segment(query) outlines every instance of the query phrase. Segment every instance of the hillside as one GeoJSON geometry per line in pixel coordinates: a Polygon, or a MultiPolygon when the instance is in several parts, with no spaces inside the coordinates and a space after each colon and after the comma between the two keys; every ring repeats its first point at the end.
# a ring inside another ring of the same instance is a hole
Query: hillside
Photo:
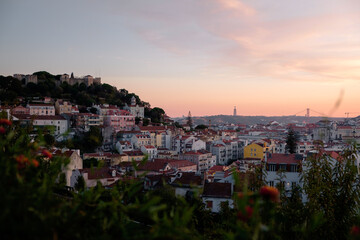
{"type": "Polygon", "coordinates": [[[136,99],[138,104],[144,105],[146,107],[150,107],[149,103],[142,101],[135,93],[130,93],[125,89],[116,90],[117,88],[108,84],[93,84],[87,87],[84,83],[78,84],[70,85],[65,82],[61,83],[60,80],[60,75],[54,75],[44,71],[32,73],[38,77],[38,84],[29,82],[25,87],[24,81],[21,81],[11,76],[0,76],[0,99],[3,103],[11,105],[16,104],[17,98],[20,97],[28,98],[41,97],[51,97],[55,99],[59,98],[69,100],[76,104],[88,107],[92,106],[92,104],[97,104],[106,103],[114,105],[122,106],[126,103],[130,103],[131,98],[134,96],[136,99]]]}

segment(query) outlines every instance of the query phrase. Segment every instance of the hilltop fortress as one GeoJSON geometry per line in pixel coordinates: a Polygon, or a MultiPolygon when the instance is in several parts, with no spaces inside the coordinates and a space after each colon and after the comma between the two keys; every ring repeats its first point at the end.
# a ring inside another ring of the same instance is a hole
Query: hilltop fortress
{"type": "Polygon", "coordinates": [[[79,84],[83,83],[87,86],[89,86],[95,83],[100,84],[101,84],[101,79],[102,78],[98,77],[95,78],[90,75],[86,75],[86,76],[80,78],[78,77],[74,77],[73,72],[70,77],[68,76],[70,75],[66,74],[61,75],[60,79],[61,83],[66,82],[70,85],[74,85],[78,83],[79,84]]]}
{"type": "MultiPolygon", "coordinates": [[[[101,78],[99,77],[94,77],[90,75],[88,75],[81,77],[74,77],[73,73],[72,72],[70,77],[68,74],[64,74],[60,76],[60,82],[58,79],[56,82],[57,86],[64,82],[66,82],[70,85],[80,84],[83,83],[87,86],[89,86],[95,83],[100,84],[101,84],[101,78]]],[[[21,81],[24,80],[23,84],[26,85],[31,82],[31,83],[38,84],[38,79],[37,75],[31,74],[33,75],[18,74],[14,74],[13,77],[21,81]]]]}

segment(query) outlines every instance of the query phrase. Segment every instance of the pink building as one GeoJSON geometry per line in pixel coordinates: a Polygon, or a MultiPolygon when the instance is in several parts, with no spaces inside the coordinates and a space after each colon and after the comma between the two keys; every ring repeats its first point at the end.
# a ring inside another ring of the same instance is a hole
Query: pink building
{"type": "Polygon", "coordinates": [[[114,113],[110,115],[105,115],[104,118],[104,126],[110,126],[114,128],[116,132],[117,131],[129,130],[136,125],[135,124],[135,117],[125,110],[119,110],[114,113]]]}
{"type": "Polygon", "coordinates": [[[24,107],[20,105],[18,106],[13,108],[11,111],[12,114],[30,114],[30,110],[29,109],[24,107]]]}

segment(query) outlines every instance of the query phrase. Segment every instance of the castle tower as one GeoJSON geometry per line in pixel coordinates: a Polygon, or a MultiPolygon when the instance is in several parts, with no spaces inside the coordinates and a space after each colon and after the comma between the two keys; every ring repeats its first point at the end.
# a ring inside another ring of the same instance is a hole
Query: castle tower
{"type": "Polygon", "coordinates": [[[237,116],[236,106],[234,106],[233,116],[237,116]]]}

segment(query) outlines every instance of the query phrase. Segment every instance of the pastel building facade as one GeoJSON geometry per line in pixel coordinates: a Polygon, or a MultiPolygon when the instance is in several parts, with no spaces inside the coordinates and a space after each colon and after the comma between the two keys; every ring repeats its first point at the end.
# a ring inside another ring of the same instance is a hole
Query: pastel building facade
{"type": "Polygon", "coordinates": [[[27,107],[29,110],[29,114],[31,115],[48,116],[54,116],[55,114],[55,109],[54,105],[50,104],[34,104],[30,103],[32,104],[28,104],[27,107]]]}
{"type": "Polygon", "coordinates": [[[131,130],[135,125],[135,117],[129,112],[125,110],[119,110],[116,114],[110,115],[106,115],[103,117],[104,125],[105,127],[109,126],[113,127],[116,132],[121,131],[127,130],[131,130]]]}

